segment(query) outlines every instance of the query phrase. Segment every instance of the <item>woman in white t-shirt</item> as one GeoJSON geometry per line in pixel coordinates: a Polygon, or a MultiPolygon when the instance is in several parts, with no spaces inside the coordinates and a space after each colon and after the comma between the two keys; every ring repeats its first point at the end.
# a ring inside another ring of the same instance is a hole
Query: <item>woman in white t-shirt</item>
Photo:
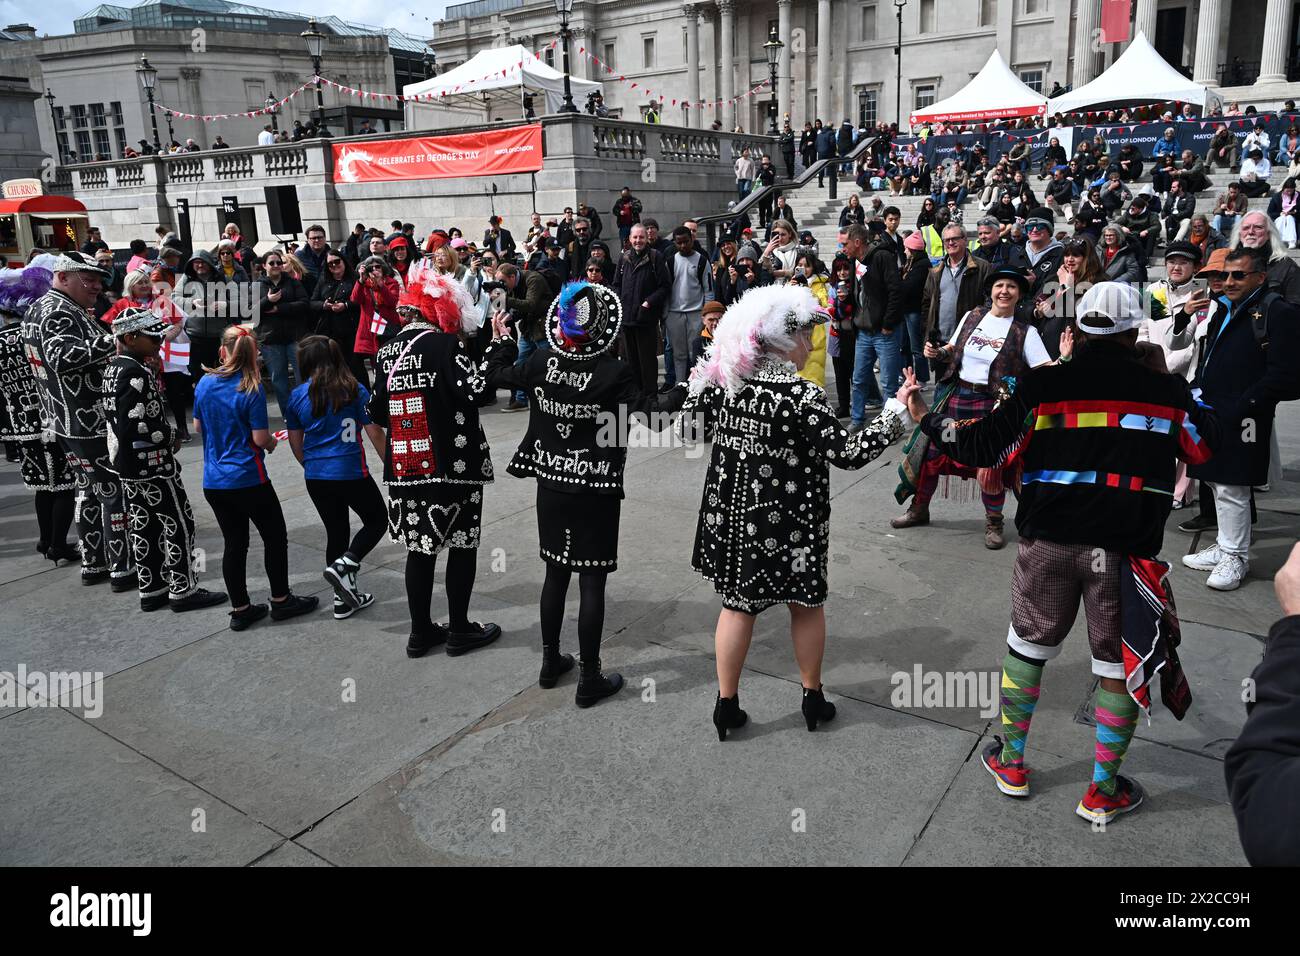
{"type": "MultiPolygon", "coordinates": [[[[991,412],[1001,395],[1014,391],[1015,382],[1031,368],[1053,363],[1037,330],[1016,316],[1017,303],[1030,292],[1027,276],[1009,267],[991,272],[984,284],[991,307],[971,310],[959,322],[949,342],[941,347],[926,342],[923,352],[928,359],[945,361],[948,367],[936,394],[935,408],[957,420],[979,419],[991,412]]],[[[1012,455],[998,467],[975,469],[952,461],[935,449],[918,428],[904,449],[905,457],[899,469],[901,481],[895,497],[901,502],[913,498],[906,513],[890,522],[897,529],[929,524],[929,505],[942,477],[974,478],[979,482],[981,499],[986,512],[985,543],[991,550],[1003,547],[1003,509],[1007,487],[1018,487],[1020,466],[1012,455]]],[[[1062,361],[1069,361],[1074,339],[1068,328],[1060,337],[1062,361]]]]}

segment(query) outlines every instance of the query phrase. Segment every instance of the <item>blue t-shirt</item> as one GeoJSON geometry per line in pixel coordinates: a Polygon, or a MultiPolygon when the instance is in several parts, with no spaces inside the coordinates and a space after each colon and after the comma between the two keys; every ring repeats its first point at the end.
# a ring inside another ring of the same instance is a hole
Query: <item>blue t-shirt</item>
{"type": "Polygon", "coordinates": [[[260,385],[254,392],[238,392],[241,375],[222,376],[210,373],[203,376],[195,389],[194,416],[201,424],[204,447],[203,487],[213,489],[239,489],[267,483],[269,479],[264,463],[264,452],[253,443],[252,431],[268,428],[268,422],[265,389],[260,385]]]}
{"type": "Polygon", "coordinates": [[[328,409],[322,417],[314,417],[309,393],[310,383],[306,382],[293,389],[285,414],[286,428],[303,432],[303,464],[305,478],[317,480],[351,480],[368,476],[363,442],[364,426],[371,423],[366,407],[370,397],[368,390],[358,383],[358,398],[336,412],[328,409]]]}

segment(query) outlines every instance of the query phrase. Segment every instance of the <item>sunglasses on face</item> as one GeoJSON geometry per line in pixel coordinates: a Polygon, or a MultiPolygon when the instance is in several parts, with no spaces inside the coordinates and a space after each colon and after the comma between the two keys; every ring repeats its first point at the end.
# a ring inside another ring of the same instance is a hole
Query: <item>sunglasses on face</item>
{"type": "Polygon", "coordinates": [[[232,250],[226,249],[228,250],[222,250],[220,253],[221,256],[233,256],[234,254],[232,250]]]}
{"type": "Polygon", "coordinates": [[[333,260],[328,263],[329,268],[339,267],[343,267],[345,263],[341,260],[333,260]]]}
{"type": "Polygon", "coordinates": [[[269,261],[264,264],[269,268],[274,267],[282,267],[283,263],[280,261],[269,261]]]}
{"type": "Polygon", "coordinates": [[[1247,271],[1237,270],[1231,270],[1223,273],[1223,276],[1234,281],[1243,281],[1248,277],[1257,274],[1262,274],[1257,270],[1251,270],[1247,271]]]}

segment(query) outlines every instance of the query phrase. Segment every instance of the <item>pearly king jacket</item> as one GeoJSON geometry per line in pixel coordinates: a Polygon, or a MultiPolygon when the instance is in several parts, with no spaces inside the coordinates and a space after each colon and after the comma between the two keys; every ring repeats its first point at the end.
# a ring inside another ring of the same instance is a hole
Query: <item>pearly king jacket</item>
{"type": "Polygon", "coordinates": [[[106,436],[106,426],[100,406],[103,373],[117,351],[112,335],[84,309],[63,293],[53,289],[32,303],[22,323],[22,333],[28,357],[36,376],[43,417],[55,435],[76,439],[91,439],[106,436]]]}
{"type": "Polygon", "coordinates": [[[553,350],[534,351],[522,366],[514,367],[518,349],[511,339],[494,340],[485,354],[484,371],[490,386],[525,390],[530,396],[530,417],[527,431],[506,471],[519,478],[535,477],[539,484],[560,492],[622,496],[628,429],[635,414],[641,422],[651,413],[677,411],[685,394],[682,388],[663,396],[644,394],[634,380],[631,365],[608,352],[591,359],[575,359],[553,350]]]}
{"type": "Polygon", "coordinates": [[[485,392],[485,381],[459,337],[443,332],[423,320],[408,323],[394,339],[380,348],[376,358],[377,374],[369,408],[372,421],[388,429],[383,480],[393,494],[402,487],[436,483],[482,485],[494,481],[488,443],[481,427],[477,402],[485,392]]]}
{"type": "Polygon", "coordinates": [[[125,480],[140,480],[175,476],[179,470],[172,451],[173,433],[166,416],[166,404],[158,387],[156,374],[132,356],[120,355],[109,364],[103,379],[103,406],[107,421],[107,441],[111,468],[125,480]]]}

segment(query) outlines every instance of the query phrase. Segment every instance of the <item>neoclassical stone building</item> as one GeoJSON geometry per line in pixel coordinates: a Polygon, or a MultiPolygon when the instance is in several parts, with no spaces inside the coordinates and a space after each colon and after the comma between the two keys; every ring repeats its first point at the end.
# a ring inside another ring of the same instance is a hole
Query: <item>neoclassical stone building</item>
{"type": "MultiPolygon", "coordinates": [[[[778,65],[778,109],[798,126],[807,118],[889,122],[914,108],[951,95],[979,70],[995,46],[1026,83],[1048,92],[1056,84],[1077,86],[1094,78],[1123,51],[1123,45],[1100,43],[1101,0],[686,0],[574,0],[571,22],[573,75],[606,81],[606,104],[633,119],[650,105],[645,88],[665,99],[665,121],[705,127],[719,118],[725,127],[754,131],[767,124],[768,93],[719,108],[688,111],[682,102],[729,100],[769,77],[764,46],[774,25],[783,44],[778,65]],[[628,80],[622,83],[579,53],[585,48],[628,80]],[[897,81],[900,14],[902,43],[901,88],[897,81]]],[[[1132,0],[1133,29],[1142,29],[1170,63],[1202,82],[1224,87],[1225,99],[1268,105],[1298,94],[1296,10],[1300,0],[1132,0]]],[[[440,68],[456,65],[487,46],[516,42],[540,50],[557,35],[560,23],[553,0],[477,0],[448,7],[431,43],[440,68]]],[[[558,47],[546,54],[548,61],[562,65],[558,47]]]]}

